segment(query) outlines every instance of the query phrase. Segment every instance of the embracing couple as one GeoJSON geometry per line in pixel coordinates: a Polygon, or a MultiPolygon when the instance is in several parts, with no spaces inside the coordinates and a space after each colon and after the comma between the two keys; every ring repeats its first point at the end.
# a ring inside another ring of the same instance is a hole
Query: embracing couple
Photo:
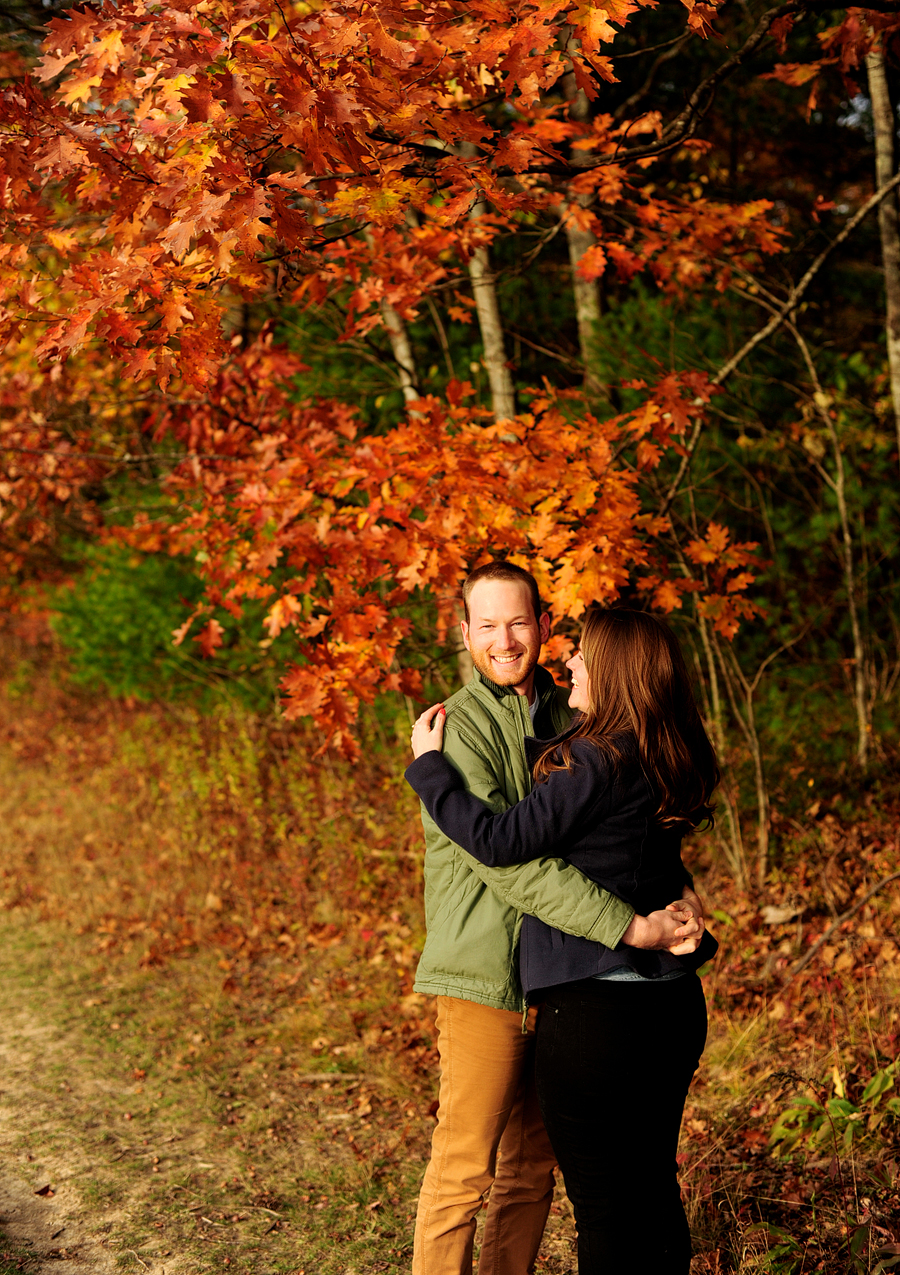
{"type": "Polygon", "coordinates": [[[697,968],[716,951],[680,853],[682,835],[708,820],[718,772],[677,642],[667,626],[645,612],[594,609],[588,612],[577,653],[568,662],[572,687],[562,690],[536,661],[550,628],[533,576],[513,564],[498,560],[476,569],[465,582],[463,637],[475,665],[472,682],[418,719],[411,738],[416,759],[405,775],[423,802],[427,938],[414,987],[436,996],[441,1075],[437,1125],[417,1211],[413,1275],[470,1275],[477,1215],[489,1193],[478,1275],[528,1275],[534,1266],[552,1197],[554,1166],[559,1163],[577,1221],[579,1275],[688,1275],[691,1241],[676,1178],[676,1147],[685,1098],[706,1040],[706,1008],[697,968]]]}

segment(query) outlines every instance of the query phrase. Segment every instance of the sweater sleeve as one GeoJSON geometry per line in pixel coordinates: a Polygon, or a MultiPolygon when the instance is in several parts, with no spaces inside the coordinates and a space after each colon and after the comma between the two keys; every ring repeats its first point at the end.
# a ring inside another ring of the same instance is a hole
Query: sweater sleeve
{"type": "Polygon", "coordinates": [[[563,855],[590,815],[599,816],[609,787],[609,774],[600,754],[592,749],[590,759],[582,749],[572,770],[553,772],[525,798],[502,812],[491,809],[465,788],[458,772],[439,752],[426,752],[406,769],[406,778],[419,796],[431,817],[446,835],[486,866],[499,867],[524,863],[550,855],[563,855]]]}

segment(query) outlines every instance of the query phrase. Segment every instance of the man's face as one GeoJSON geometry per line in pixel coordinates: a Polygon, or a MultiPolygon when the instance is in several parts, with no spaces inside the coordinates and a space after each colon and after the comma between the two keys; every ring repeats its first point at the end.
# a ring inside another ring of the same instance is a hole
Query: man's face
{"type": "Polygon", "coordinates": [[[469,622],[461,622],[463,640],[478,670],[496,685],[513,687],[523,694],[530,695],[541,646],[549,637],[550,619],[546,613],[538,620],[534,613],[531,594],[526,584],[518,581],[498,580],[481,580],[474,586],[469,599],[469,622]]]}

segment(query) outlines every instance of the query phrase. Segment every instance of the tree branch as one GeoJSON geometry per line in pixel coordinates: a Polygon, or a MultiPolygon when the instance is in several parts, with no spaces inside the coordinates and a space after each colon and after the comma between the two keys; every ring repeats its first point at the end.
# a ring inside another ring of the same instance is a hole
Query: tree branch
{"type": "MultiPolygon", "coordinates": [[[[900,184],[900,171],[890,182],[875,192],[848,222],[835,239],[823,249],[768,322],[744,343],[741,349],[724,364],[710,381],[711,385],[720,386],[751,352],[784,323],[791,311],[795,309],[808,287],[828,258],[853,232],[873,208],[900,184]]],[[[696,423],[677,473],[658,511],[660,517],[666,514],[678,491],[689,466],[701,434],[704,422],[701,417],[696,423]]]]}

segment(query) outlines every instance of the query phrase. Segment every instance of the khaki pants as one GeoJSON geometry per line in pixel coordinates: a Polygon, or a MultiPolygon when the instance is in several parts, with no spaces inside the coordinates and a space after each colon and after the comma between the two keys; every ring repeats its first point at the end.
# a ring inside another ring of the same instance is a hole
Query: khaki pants
{"type": "Polygon", "coordinates": [[[412,1275],[471,1275],[476,1218],[490,1189],[478,1275],[530,1275],[536,1258],[553,1194],[555,1160],[538,1108],[533,1075],[534,1034],[522,1035],[521,1015],[455,998],[439,997],[437,1015],[441,1069],[438,1119],[417,1212],[412,1275]]]}

